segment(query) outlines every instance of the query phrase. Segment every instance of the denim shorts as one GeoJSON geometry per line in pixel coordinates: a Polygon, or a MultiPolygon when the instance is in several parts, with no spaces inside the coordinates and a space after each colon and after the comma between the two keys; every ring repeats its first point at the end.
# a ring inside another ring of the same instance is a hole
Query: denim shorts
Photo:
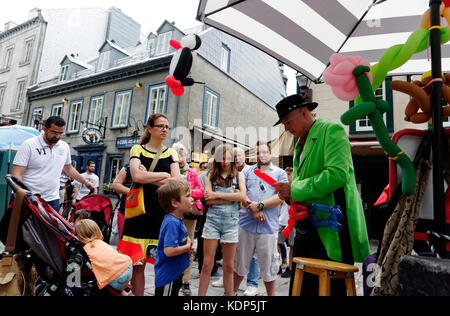
{"type": "Polygon", "coordinates": [[[215,240],[220,240],[221,243],[238,243],[239,227],[239,212],[237,203],[229,203],[227,204],[210,206],[206,215],[206,220],[204,226],[202,238],[206,239],[215,240]]]}
{"type": "Polygon", "coordinates": [[[116,279],[109,283],[109,287],[110,286],[121,293],[127,286],[131,279],[133,271],[133,266],[131,263],[128,268],[120,275],[116,279]]]}

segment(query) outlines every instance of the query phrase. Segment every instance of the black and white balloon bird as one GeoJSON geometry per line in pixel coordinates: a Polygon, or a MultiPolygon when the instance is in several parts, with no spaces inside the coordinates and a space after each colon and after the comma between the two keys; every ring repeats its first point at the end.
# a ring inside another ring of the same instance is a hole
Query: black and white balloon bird
{"type": "Polygon", "coordinates": [[[185,90],[184,87],[193,85],[196,83],[192,77],[188,77],[192,66],[194,57],[193,52],[199,48],[200,48],[202,42],[199,36],[195,34],[189,34],[181,39],[181,41],[173,40],[170,41],[170,45],[177,50],[171,62],[169,73],[169,75],[166,79],[166,84],[170,87],[173,94],[177,96],[183,95],[185,90]]]}

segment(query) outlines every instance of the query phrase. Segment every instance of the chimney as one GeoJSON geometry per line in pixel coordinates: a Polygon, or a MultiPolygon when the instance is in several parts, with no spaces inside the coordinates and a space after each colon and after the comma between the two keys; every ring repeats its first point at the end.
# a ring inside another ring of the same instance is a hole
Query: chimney
{"type": "Polygon", "coordinates": [[[4,24],[4,31],[7,31],[13,28],[19,24],[17,24],[11,21],[10,21],[4,24]]]}
{"type": "Polygon", "coordinates": [[[37,17],[41,14],[41,9],[37,8],[36,8],[29,10],[29,20],[33,19],[37,17]]]}

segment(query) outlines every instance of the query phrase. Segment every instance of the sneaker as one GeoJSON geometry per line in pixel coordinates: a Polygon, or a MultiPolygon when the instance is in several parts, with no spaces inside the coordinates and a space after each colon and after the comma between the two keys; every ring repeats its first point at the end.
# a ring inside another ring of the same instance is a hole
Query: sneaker
{"type": "Polygon", "coordinates": [[[291,271],[289,267],[288,267],[281,276],[283,278],[290,278],[291,276],[291,271]]]}
{"type": "Polygon", "coordinates": [[[188,283],[183,282],[182,287],[181,289],[185,297],[186,296],[190,296],[192,295],[190,287],[190,284],[188,283]]]}
{"type": "Polygon", "coordinates": [[[212,282],[212,286],[218,288],[222,288],[224,286],[223,283],[223,278],[221,278],[216,281],[212,282]]]}
{"type": "Polygon", "coordinates": [[[243,294],[245,296],[256,296],[258,292],[258,288],[256,287],[251,286],[247,287],[247,288],[243,294]]]}

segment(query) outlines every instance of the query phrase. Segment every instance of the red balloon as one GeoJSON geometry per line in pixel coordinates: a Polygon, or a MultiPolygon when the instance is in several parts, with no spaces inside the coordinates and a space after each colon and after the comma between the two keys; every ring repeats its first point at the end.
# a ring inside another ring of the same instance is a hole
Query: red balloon
{"type": "Polygon", "coordinates": [[[182,87],[176,88],[171,88],[171,92],[172,91],[174,95],[178,96],[182,96],[183,95],[185,90],[184,87],[180,86],[182,87]]]}
{"type": "Polygon", "coordinates": [[[256,176],[257,176],[270,185],[273,186],[277,181],[269,176],[265,173],[260,170],[261,169],[256,169],[254,172],[256,176]]]}
{"type": "Polygon", "coordinates": [[[175,40],[170,40],[170,42],[169,42],[172,47],[178,50],[179,49],[183,48],[182,47],[179,41],[175,40]]]}
{"type": "Polygon", "coordinates": [[[166,84],[171,88],[177,88],[181,87],[181,82],[178,80],[173,76],[169,76],[167,77],[166,78],[166,84]]]}

